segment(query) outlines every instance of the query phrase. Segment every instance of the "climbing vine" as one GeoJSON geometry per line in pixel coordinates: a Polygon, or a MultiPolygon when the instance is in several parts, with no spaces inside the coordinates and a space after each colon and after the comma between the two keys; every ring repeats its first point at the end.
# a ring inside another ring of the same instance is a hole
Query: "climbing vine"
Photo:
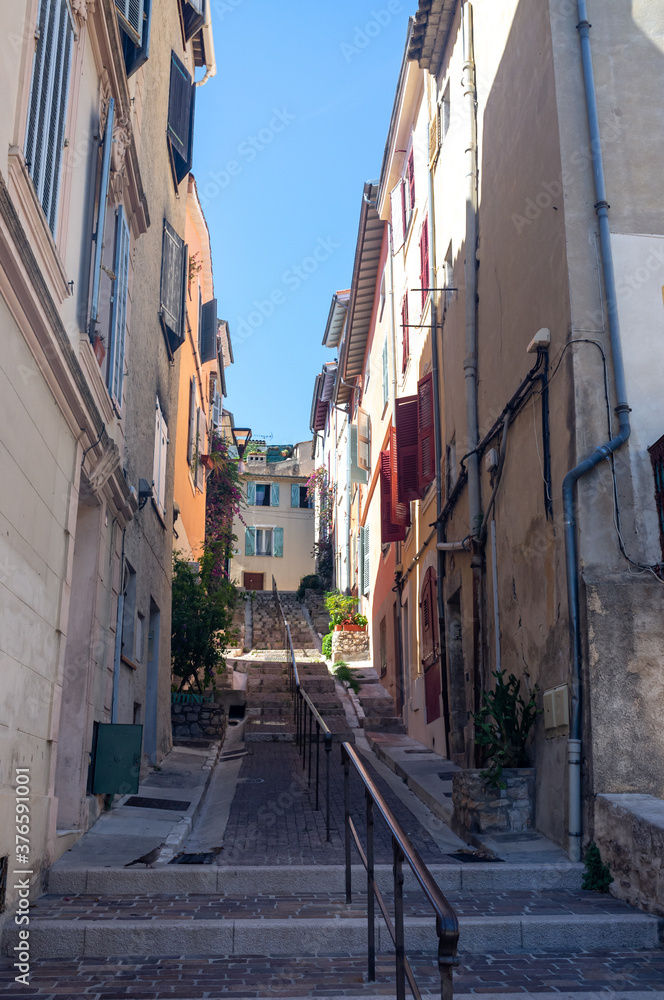
{"type": "Polygon", "coordinates": [[[227,575],[227,561],[232,557],[233,545],[237,538],[233,531],[233,526],[236,516],[242,521],[241,511],[243,495],[237,462],[229,456],[228,444],[216,433],[211,440],[211,455],[213,467],[207,481],[206,522],[206,545],[213,557],[212,577],[219,578],[227,575]]]}
{"type": "Polygon", "coordinates": [[[307,498],[315,503],[319,520],[319,544],[327,540],[333,522],[335,498],[335,486],[330,483],[327,470],[324,466],[320,466],[312,473],[307,482],[307,498]]]}

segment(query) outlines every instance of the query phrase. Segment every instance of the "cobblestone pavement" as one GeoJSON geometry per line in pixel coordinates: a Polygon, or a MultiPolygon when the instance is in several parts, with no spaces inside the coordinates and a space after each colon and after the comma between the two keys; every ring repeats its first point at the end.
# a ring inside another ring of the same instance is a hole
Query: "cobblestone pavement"
{"type": "MultiPolygon", "coordinates": [[[[9,1000],[37,997],[43,1000],[165,1000],[172,998],[235,998],[365,996],[389,993],[394,989],[394,957],[378,956],[376,983],[366,983],[366,959],[358,957],[334,956],[301,959],[247,956],[224,959],[192,956],[188,957],[142,958],[72,959],[33,961],[30,985],[15,984],[10,962],[0,960],[0,999],[9,1000]]],[[[463,956],[455,975],[455,993],[523,993],[549,991],[583,992],[664,991],[664,951],[613,954],[600,952],[561,955],[553,953],[511,955],[503,953],[480,956],[463,956]]],[[[440,996],[437,968],[431,956],[410,954],[409,958],[423,996],[440,996]]]]}
{"type": "MultiPolygon", "coordinates": [[[[354,893],[354,903],[346,906],[344,894],[248,895],[227,895],[215,898],[207,894],[165,894],[153,893],[148,896],[121,895],[99,898],[92,895],[43,895],[33,906],[32,918],[65,919],[115,919],[150,920],[154,919],[291,918],[357,917],[366,914],[364,894],[354,893]]],[[[459,916],[474,916],[557,915],[618,914],[634,912],[627,904],[606,894],[553,890],[501,893],[472,894],[449,890],[445,895],[459,916]]],[[[432,910],[421,892],[415,889],[404,891],[404,908],[406,916],[431,916],[432,910]]],[[[391,904],[390,893],[384,893],[385,900],[391,904]]]]}
{"type": "MultiPolygon", "coordinates": [[[[313,808],[313,794],[307,790],[306,777],[295,744],[279,742],[253,742],[246,744],[250,752],[244,759],[224,838],[225,849],[217,862],[221,865],[275,865],[344,864],[344,842],[343,769],[341,765],[339,744],[335,741],[330,756],[331,841],[326,843],[325,818],[325,754],[321,748],[320,783],[320,811],[313,808]]],[[[454,859],[442,853],[428,832],[373,769],[369,768],[388,804],[426,863],[456,863],[454,859]]],[[[366,831],[364,796],[360,780],[351,771],[351,800],[354,804],[353,818],[363,841],[366,831]]],[[[375,823],[375,863],[392,863],[391,837],[378,816],[375,823]]]]}

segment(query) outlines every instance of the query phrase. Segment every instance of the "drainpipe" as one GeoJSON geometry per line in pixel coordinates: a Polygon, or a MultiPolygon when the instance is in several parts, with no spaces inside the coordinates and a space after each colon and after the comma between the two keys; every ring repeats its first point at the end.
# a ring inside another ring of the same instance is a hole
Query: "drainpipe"
{"type": "Polygon", "coordinates": [[[445,571],[445,527],[441,518],[443,503],[443,481],[442,458],[443,446],[439,384],[440,374],[438,331],[437,287],[435,206],[432,163],[429,159],[428,174],[429,227],[430,248],[429,253],[429,273],[428,280],[430,289],[432,372],[435,452],[437,563],[437,605],[439,629],[440,662],[446,756],[451,760],[450,721],[450,709],[445,647],[445,620],[443,586],[445,571]]]}
{"type": "MultiPolygon", "coordinates": [[[[403,575],[402,570],[398,568],[395,572],[396,618],[396,631],[395,642],[397,658],[396,684],[398,697],[403,717],[407,710],[404,686],[404,675],[407,665],[403,645],[402,604],[403,582],[403,575]]],[[[390,313],[389,314],[390,324],[392,363],[391,406],[392,412],[392,421],[396,427],[397,369],[397,349],[392,246],[392,229],[391,222],[388,226],[388,240],[390,313]]],[[[397,567],[401,566],[402,554],[402,545],[398,540],[395,544],[395,563],[397,567]]]]}
{"type": "Polygon", "coordinates": [[[463,85],[470,127],[469,142],[466,152],[466,230],[465,263],[466,355],[463,363],[466,389],[467,449],[469,455],[467,461],[469,500],[469,525],[472,536],[479,536],[481,513],[479,467],[479,458],[475,450],[479,439],[477,386],[478,372],[477,349],[477,260],[476,256],[478,236],[477,157],[477,95],[475,81],[473,10],[472,4],[466,1],[463,5],[464,68],[463,85]]]}
{"type": "Polygon", "coordinates": [[[589,31],[586,0],[577,0],[585,96],[589,128],[603,273],[614,374],[619,432],[611,440],[598,446],[592,454],[568,473],[563,480],[563,495],[567,582],[572,653],[572,689],[570,735],[568,743],[569,819],[569,855],[572,862],[581,860],[582,812],[581,765],[582,735],[582,643],[580,621],[579,575],[574,488],[577,481],[621,447],[630,437],[630,425],[617,303],[616,284],[611,245],[600,130],[589,31]]]}
{"type": "Polygon", "coordinates": [[[125,529],[123,529],[122,538],[122,548],[120,566],[120,583],[118,599],[115,643],[114,656],[114,663],[112,693],[111,723],[117,723],[119,695],[120,663],[121,659],[123,617],[124,611],[124,577],[125,529]]]}

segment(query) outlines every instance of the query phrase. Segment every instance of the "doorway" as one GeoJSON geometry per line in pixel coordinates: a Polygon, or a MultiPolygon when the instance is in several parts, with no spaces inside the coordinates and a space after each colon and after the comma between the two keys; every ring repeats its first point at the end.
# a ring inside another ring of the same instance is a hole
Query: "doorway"
{"type": "Polygon", "coordinates": [[[160,617],[160,611],[151,597],[148,633],[148,649],[146,671],[145,715],[144,732],[144,743],[143,750],[151,764],[157,764],[157,721],[158,687],[159,647],[160,617]]]}
{"type": "Polygon", "coordinates": [[[245,590],[262,591],[264,588],[264,573],[257,573],[243,572],[243,583],[245,590]]]}

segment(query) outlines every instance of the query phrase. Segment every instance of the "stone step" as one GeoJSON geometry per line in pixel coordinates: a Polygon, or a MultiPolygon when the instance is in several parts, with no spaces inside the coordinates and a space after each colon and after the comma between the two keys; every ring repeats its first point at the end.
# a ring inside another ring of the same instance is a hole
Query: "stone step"
{"type": "MultiPolygon", "coordinates": [[[[360,892],[348,906],[342,894],[321,893],[270,895],[193,893],[189,890],[180,894],[43,896],[31,907],[30,948],[42,958],[105,957],[116,955],[313,955],[338,951],[348,954],[365,954],[367,933],[365,901],[360,892]]],[[[590,950],[599,949],[658,949],[660,937],[659,918],[633,910],[625,903],[600,894],[567,892],[469,895],[451,891],[447,895],[460,920],[459,952],[477,954],[500,950],[513,953],[560,949],[590,950]]],[[[406,949],[436,953],[435,915],[424,899],[407,892],[404,902],[406,949]]],[[[387,951],[392,941],[382,920],[376,920],[377,949],[387,951]]],[[[18,940],[18,928],[10,929],[4,938],[4,954],[11,955],[18,940]]]]}

